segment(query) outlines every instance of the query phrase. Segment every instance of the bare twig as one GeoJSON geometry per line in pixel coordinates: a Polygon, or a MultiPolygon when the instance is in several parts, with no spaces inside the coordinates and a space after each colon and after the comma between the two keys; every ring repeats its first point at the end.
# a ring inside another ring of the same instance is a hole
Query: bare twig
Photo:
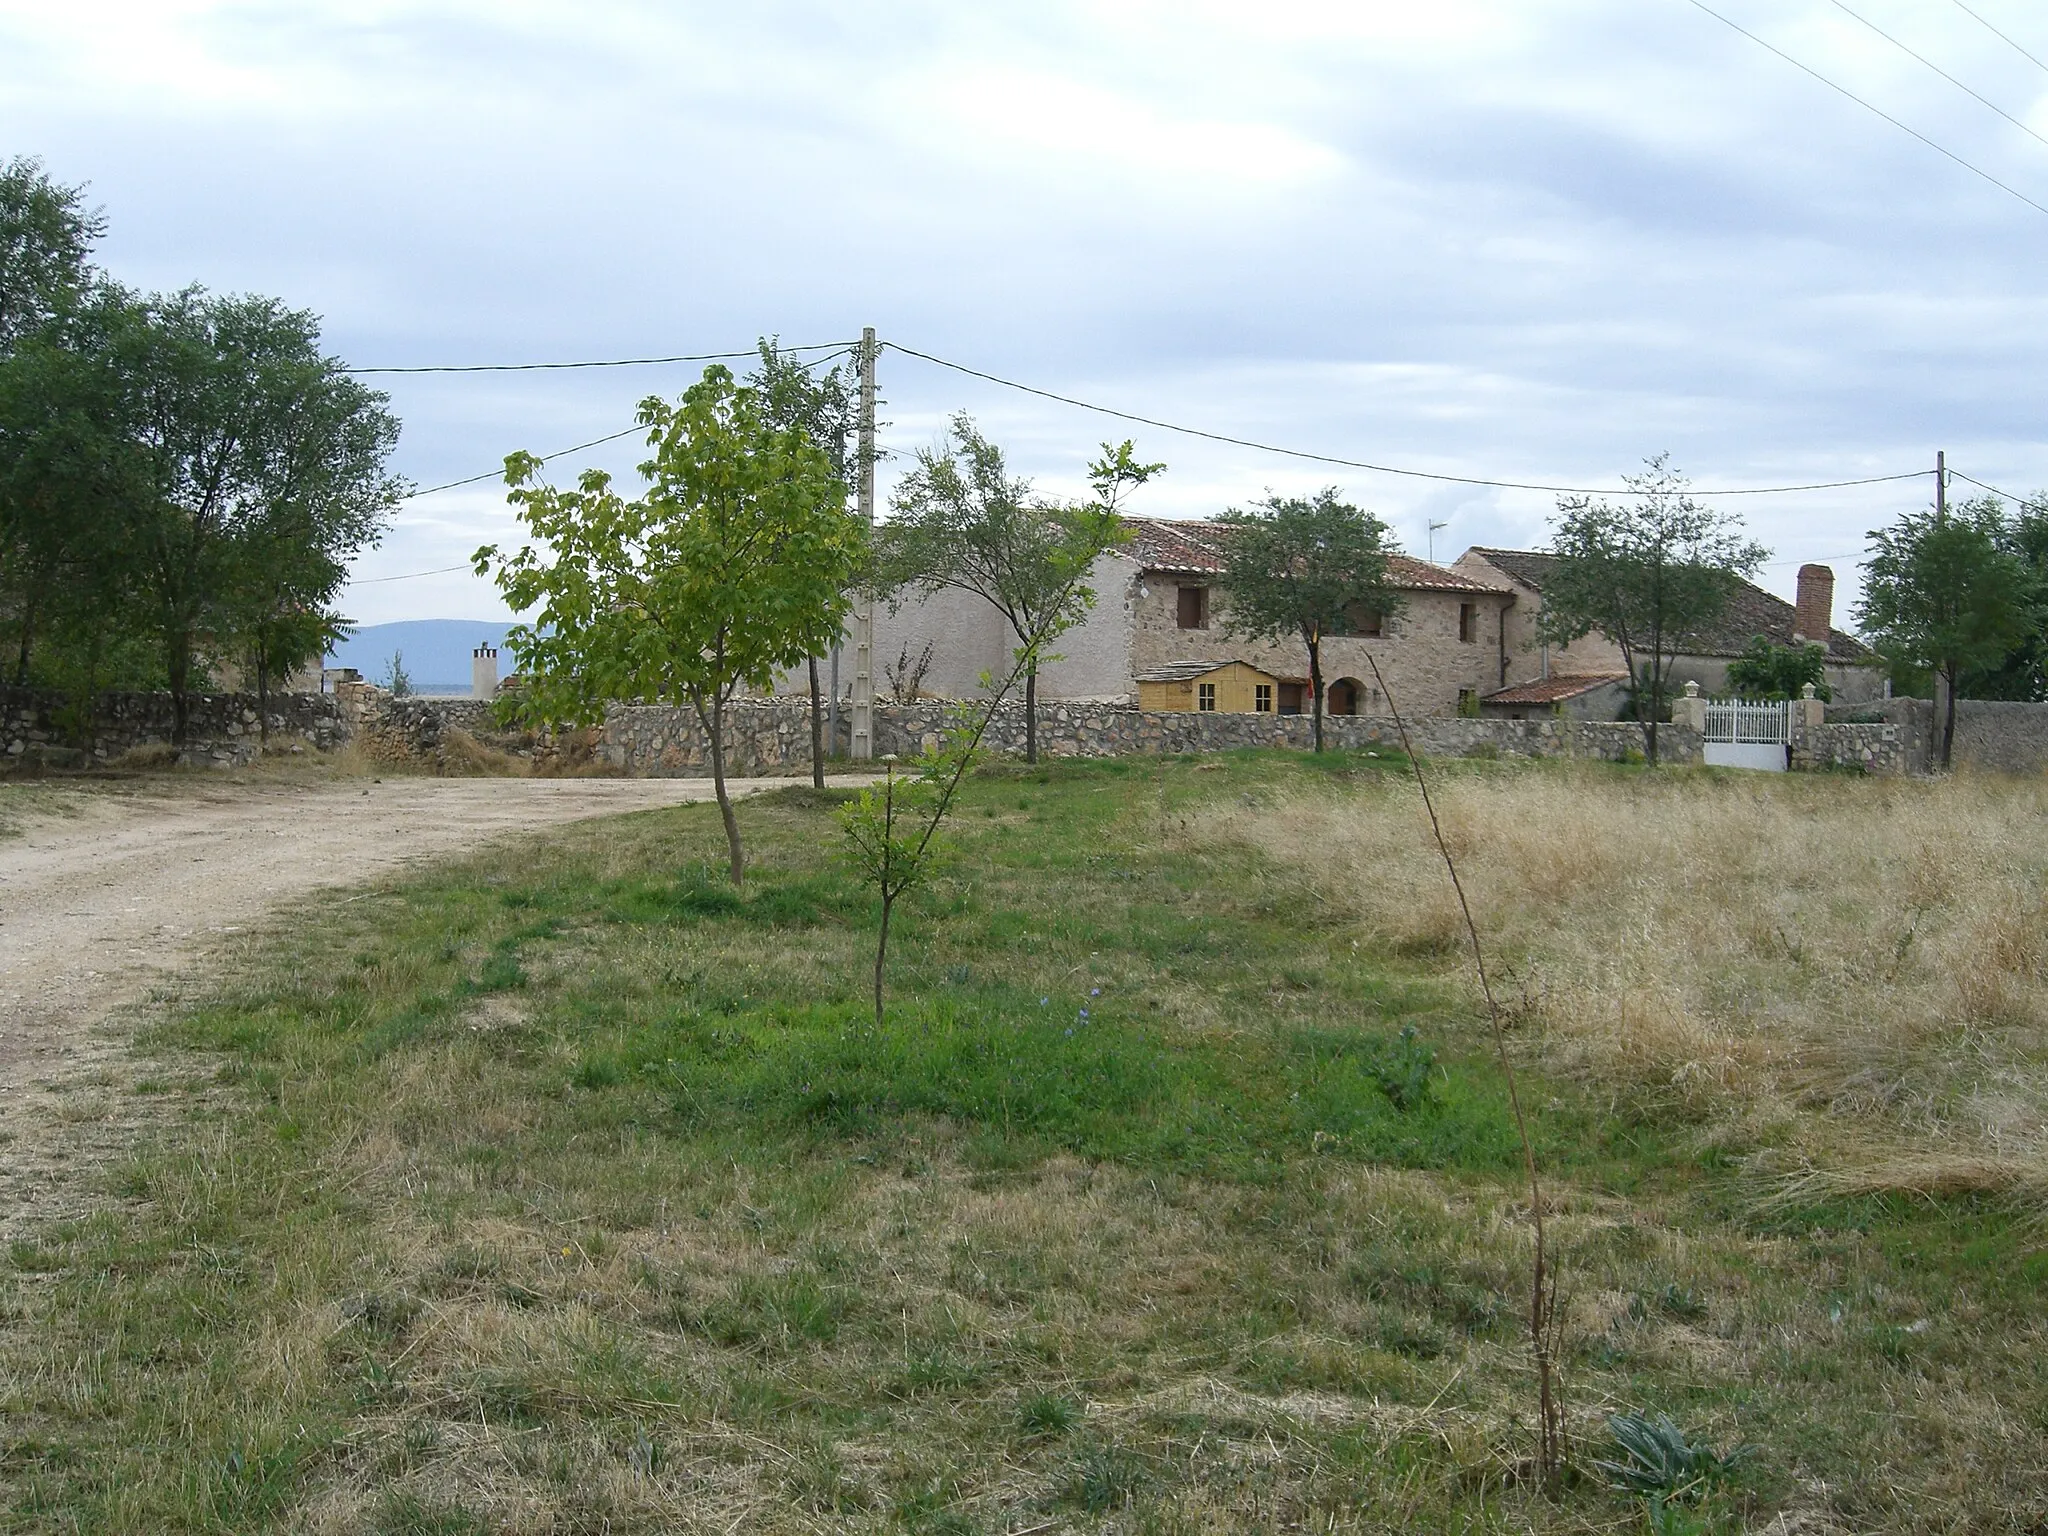
{"type": "Polygon", "coordinates": [[[1461,910],[1479,983],[1487,1006],[1493,1042],[1506,1081],[1513,1117],[1522,1149],[1531,1205],[1535,1244],[1528,1323],[1530,1342],[1538,1377],[1540,1470],[1546,1492],[1556,1493],[1561,1484],[1565,1452],[1564,1413],[1556,1366],[1556,1329],[1559,1323],[1555,1278],[1550,1269],[1544,1201],[1536,1155],[1507,1042],[1504,1017],[1488,974],[1480,934],[1453,856],[1444,835],[1425,773],[1393,694],[1370,651],[1365,658],[1388,705],[1461,910]]]}

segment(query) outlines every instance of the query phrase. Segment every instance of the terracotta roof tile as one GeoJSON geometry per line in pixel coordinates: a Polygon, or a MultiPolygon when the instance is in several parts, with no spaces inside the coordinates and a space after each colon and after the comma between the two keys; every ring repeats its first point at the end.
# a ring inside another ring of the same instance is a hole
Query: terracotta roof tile
{"type": "MultiPolygon", "coordinates": [[[[1744,580],[1719,620],[1705,632],[1692,638],[1685,649],[1692,654],[1727,657],[1741,654],[1758,634],[1781,646],[1791,646],[1797,614],[1796,606],[1744,580]]],[[[1523,551],[1475,547],[1468,551],[1519,583],[1539,592],[1560,557],[1544,551],[1523,551]]],[[[1872,664],[1877,658],[1857,637],[1832,628],[1827,648],[1829,660],[1845,664],[1872,664]]]]}
{"type": "MultiPolygon", "coordinates": [[[[1216,576],[1225,571],[1227,530],[1210,521],[1126,518],[1134,536],[1128,552],[1145,570],[1216,576]]],[[[1401,554],[1389,555],[1389,575],[1393,585],[1404,590],[1433,590],[1501,594],[1512,590],[1507,586],[1401,554]]]]}
{"type": "Polygon", "coordinates": [[[1627,673],[1613,672],[1593,674],[1556,674],[1546,679],[1511,686],[1483,696],[1482,703],[1502,705],[1539,705],[1555,703],[1582,695],[1609,684],[1627,681],[1627,673]]]}

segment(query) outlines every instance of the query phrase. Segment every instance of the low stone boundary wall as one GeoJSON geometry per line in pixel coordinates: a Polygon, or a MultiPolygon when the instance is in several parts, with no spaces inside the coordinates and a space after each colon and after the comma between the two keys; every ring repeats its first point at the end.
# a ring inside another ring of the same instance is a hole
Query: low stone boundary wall
{"type": "MultiPolygon", "coordinates": [[[[65,694],[41,690],[0,689],[0,758],[10,764],[76,768],[105,765],[136,749],[169,748],[174,735],[171,698],[165,693],[106,693],[94,700],[89,711],[65,694]]],[[[267,722],[270,743],[330,750],[345,742],[349,730],[334,696],[282,693],[270,695],[267,711],[261,712],[254,694],[195,694],[188,699],[188,741],[179,759],[189,765],[234,767],[257,758],[267,722]]]]}
{"type": "MultiPolygon", "coordinates": [[[[1311,717],[1143,710],[1125,704],[1041,701],[1037,737],[1042,756],[1060,758],[1209,752],[1248,747],[1288,747],[1307,751],[1314,743],[1311,717]]],[[[1567,719],[1507,720],[1429,717],[1409,723],[1411,739],[1422,754],[1436,756],[1586,757],[1622,760],[1645,752],[1644,729],[1638,724],[1575,722],[1567,719]]],[[[708,744],[693,710],[669,706],[617,706],[608,714],[599,750],[608,767],[629,776],[698,777],[709,771],[708,744]]],[[[806,772],[810,762],[810,713],[807,699],[739,700],[728,710],[727,771],[735,776],[806,772]]],[[[875,705],[876,752],[909,758],[936,744],[951,719],[948,707],[939,703],[875,705]]],[[[1334,716],[1325,719],[1325,741],[1339,749],[1398,748],[1400,735],[1390,717],[1334,716]]],[[[1021,755],[1026,744],[1023,705],[1007,704],[995,714],[983,744],[998,753],[1021,755]]],[[[1700,761],[1701,741],[1695,732],[1665,725],[1659,730],[1662,760],[1675,764],[1700,761]]],[[[850,724],[842,707],[836,751],[850,751],[850,724]]]]}

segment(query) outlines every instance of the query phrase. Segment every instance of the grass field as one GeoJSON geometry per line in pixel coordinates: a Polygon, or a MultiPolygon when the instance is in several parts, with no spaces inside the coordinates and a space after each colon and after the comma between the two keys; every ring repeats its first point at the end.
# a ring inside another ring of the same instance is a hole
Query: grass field
{"type": "Polygon", "coordinates": [[[2048,1520],[2042,1159],[2045,828],[2034,788],[1457,763],[1443,769],[1448,822],[1512,981],[1514,1040],[1558,1204],[1575,1477],[1555,1503],[1529,1487],[1531,1381],[1519,1323],[1530,1236],[1503,1094],[1407,780],[1388,760],[1250,755],[1208,761],[995,768],[969,783],[945,873],[903,915],[888,1024],[876,1029],[863,994],[872,913],[840,861],[831,803],[801,788],[741,805],[756,867],[744,896],[720,882],[717,812],[702,806],[574,827],[369,897],[324,904],[149,1032],[181,1127],[120,1172],[108,1213],[15,1247],[0,1283],[0,1529],[379,1532],[879,1531],[2040,1531],[2048,1520]],[[1621,1409],[1667,1414],[1700,1444],[1755,1448],[1692,1499],[1662,1509],[1606,1485],[1607,1417],[1621,1409]]]}

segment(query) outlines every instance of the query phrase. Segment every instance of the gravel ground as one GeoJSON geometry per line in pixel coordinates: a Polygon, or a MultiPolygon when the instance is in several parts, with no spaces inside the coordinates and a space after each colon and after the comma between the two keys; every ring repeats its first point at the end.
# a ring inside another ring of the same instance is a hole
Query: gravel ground
{"type": "MultiPolygon", "coordinates": [[[[78,1172],[118,1154],[151,1117],[152,1098],[135,1090],[147,1067],[127,1050],[132,1007],[195,966],[219,956],[281,904],[319,889],[359,884],[413,863],[460,853],[494,838],[561,822],[711,799],[710,781],[682,780],[389,778],[302,782],[251,777],[119,785],[42,785],[21,796],[0,849],[0,1239],[25,1223],[70,1214],[92,1193],[78,1172]]],[[[793,782],[776,779],[734,781],[739,795],[793,782]]]]}

